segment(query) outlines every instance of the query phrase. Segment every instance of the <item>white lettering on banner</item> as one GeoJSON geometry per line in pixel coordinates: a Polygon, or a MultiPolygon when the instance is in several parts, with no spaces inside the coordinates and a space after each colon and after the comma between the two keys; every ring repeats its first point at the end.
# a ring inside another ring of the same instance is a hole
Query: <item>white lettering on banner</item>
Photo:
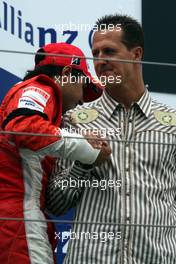
{"type": "MultiPolygon", "coordinates": [[[[36,27],[30,22],[25,22],[23,18],[23,14],[21,10],[17,10],[14,6],[10,5],[4,1],[2,3],[2,7],[0,7],[0,21],[0,26],[4,31],[8,32],[18,38],[33,46],[41,47],[48,43],[53,43],[58,42],[59,37],[58,36],[58,32],[63,36],[69,36],[63,41],[70,44],[73,43],[78,36],[79,31],[88,31],[88,42],[91,48],[91,42],[92,34],[95,30],[95,24],[78,24],[76,25],[70,22],[66,24],[61,24],[46,28],[40,26],[36,27]],[[36,32],[38,32],[37,39],[36,38],[36,32]]],[[[105,29],[111,31],[113,27],[118,31],[121,31],[120,24],[114,26],[110,24],[111,27],[105,29]]],[[[104,35],[105,28],[101,31],[104,35]]]]}
{"type": "Polygon", "coordinates": [[[23,91],[22,96],[26,96],[35,99],[33,100],[37,100],[37,102],[43,104],[41,105],[46,106],[46,104],[50,96],[48,93],[41,89],[37,87],[31,86],[26,87],[23,91]]]}
{"type": "Polygon", "coordinates": [[[39,112],[44,112],[44,107],[43,107],[36,102],[30,98],[26,97],[22,97],[19,99],[18,108],[28,108],[34,110],[41,111],[39,112]]]}

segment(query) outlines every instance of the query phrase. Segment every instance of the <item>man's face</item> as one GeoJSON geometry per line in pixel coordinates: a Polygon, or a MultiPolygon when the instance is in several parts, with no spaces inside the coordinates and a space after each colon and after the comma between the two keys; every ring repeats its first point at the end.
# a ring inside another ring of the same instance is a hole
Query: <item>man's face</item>
{"type": "MultiPolygon", "coordinates": [[[[103,32],[99,31],[95,32],[93,39],[92,52],[93,56],[99,58],[107,58],[120,59],[133,60],[138,59],[139,53],[136,48],[129,50],[127,48],[122,42],[122,31],[115,31],[117,30],[109,31],[108,30],[103,32]]],[[[118,85],[119,83],[123,84],[127,83],[130,79],[135,77],[134,74],[134,69],[135,65],[128,63],[118,63],[113,61],[99,60],[95,60],[94,63],[95,70],[97,75],[100,79],[100,81],[106,77],[107,87],[113,87],[118,85]]]]}

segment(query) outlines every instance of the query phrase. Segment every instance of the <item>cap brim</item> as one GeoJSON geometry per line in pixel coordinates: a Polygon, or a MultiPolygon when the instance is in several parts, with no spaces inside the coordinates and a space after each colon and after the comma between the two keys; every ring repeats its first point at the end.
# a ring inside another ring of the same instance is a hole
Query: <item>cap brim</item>
{"type": "Polygon", "coordinates": [[[93,101],[97,99],[102,95],[104,88],[105,90],[105,86],[103,86],[97,78],[93,78],[89,71],[85,72],[84,73],[86,77],[88,77],[89,80],[87,84],[86,83],[86,88],[84,90],[84,95],[83,93],[84,98],[84,102],[89,102],[93,101]]]}

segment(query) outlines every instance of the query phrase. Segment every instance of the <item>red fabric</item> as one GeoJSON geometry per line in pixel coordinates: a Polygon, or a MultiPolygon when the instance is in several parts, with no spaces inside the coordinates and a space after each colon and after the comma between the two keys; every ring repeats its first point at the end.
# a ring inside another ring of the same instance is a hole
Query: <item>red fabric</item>
{"type": "MultiPolygon", "coordinates": [[[[48,117],[48,121],[44,120],[41,116],[37,115],[32,116],[28,117],[24,116],[17,117],[10,121],[5,128],[6,131],[38,133],[55,135],[59,133],[57,127],[60,126],[62,109],[61,92],[57,85],[51,79],[43,75],[41,75],[16,85],[12,88],[10,90],[4,99],[1,106],[2,116],[2,123],[12,111],[18,108],[18,104],[21,97],[22,98],[23,89],[29,87],[37,87],[50,95],[50,98],[48,99],[46,107],[44,108],[44,112],[48,117]]],[[[39,140],[39,136],[9,136],[9,139],[14,141],[18,147],[26,147],[32,150],[37,150],[46,146],[58,140],[58,137],[41,137],[39,140]]]]}
{"type": "MultiPolygon", "coordinates": [[[[24,218],[23,211],[23,196],[24,190],[22,173],[21,164],[21,160],[16,147],[9,144],[4,136],[0,135],[0,217],[15,217],[24,218]]],[[[12,221],[0,221],[0,263],[9,263],[7,264],[19,263],[20,258],[21,262],[26,264],[30,263],[29,261],[27,244],[25,234],[24,222],[12,221]],[[20,253],[18,252],[20,247],[20,253]]]]}
{"type": "MultiPolygon", "coordinates": [[[[34,151],[46,146],[59,139],[55,137],[19,136],[9,135],[7,136],[0,134],[0,217],[5,217],[24,218],[23,208],[24,194],[24,185],[22,161],[19,151],[20,148],[28,148],[34,151]]],[[[51,79],[42,75],[16,85],[8,92],[2,103],[0,110],[0,120],[1,124],[12,111],[18,108],[18,104],[23,92],[26,87],[33,86],[37,87],[48,93],[50,96],[44,108],[44,112],[48,117],[48,121],[44,120],[41,116],[36,115],[29,117],[21,116],[15,118],[9,122],[5,128],[6,131],[44,133],[55,135],[58,131],[58,126],[60,126],[61,118],[61,110],[62,104],[61,93],[59,89],[51,79]]],[[[0,221],[0,263],[9,264],[18,263],[29,264],[30,262],[26,237],[25,225],[23,221],[0,221]]],[[[40,195],[40,205],[42,212],[45,205],[45,190],[48,179],[48,175],[51,174],[53,158],[45,157],[44,158],[41,164],[43,170],[42,181],[42,189],[40,195]]],[[[50,233],[49,238],[52,245],[55,241],[53,227],[51,228],[52,224],[49,224],[50,233]]],[[[33,176],[35,178],[35,172],[33,176]]]]}

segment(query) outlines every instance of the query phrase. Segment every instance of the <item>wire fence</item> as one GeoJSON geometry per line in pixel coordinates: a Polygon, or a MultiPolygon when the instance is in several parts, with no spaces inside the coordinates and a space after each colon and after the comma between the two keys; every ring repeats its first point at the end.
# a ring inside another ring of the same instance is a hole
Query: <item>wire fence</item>
{"type": "MultiPolygon", "coordinates": [[[[78,221],[74,221],[63,219],[64,220],[54,219],[44,219],[46,220],[38,219],[32,219],[18,218],[10,217],[6,216],[8,217],[0,217],[0,221],[13,221],[36,222],[51,222],[59,224],[73,224],[80,225],[78,224],[99,225],[126,226],[133,227],[137,226],[141,227],[160,228],[171,228],[175,229],[176,227],[176,223],[173,225],[160,225],[141,223],[124,223],[102,222],[98,222],[78,221]]],[[[160,62],[150,61],[146,61],[142,60],[142,61],[127,60],[108,58],[102,58],[83,56],[79,56],[80,59],[93,60],[100,60],[111,61],[119,63],[128,63],[137,64],[150,65],[168,67],[176,67],[176,63],[160,62]]],[[[78,56],[62,54],[54,53],[32,52],[12,50],[0,50],[0,53],[4,53],[24,55],[34,55],[39,54],[37,55],[54,56],[63,57],[78,58],[78,56]]],[[[22,132],[4,131],[1,130],[0,133],[2,135],[6,135],[27,136],[50,137],[62,138],[62,136],[60,135],[46,134],[26,132],[22,132]]],[[[106,138],[106,141],[113,141],[121,143],[140,144],[164,145],[170,146],[171,145],[176,145],[176,142],[167,143],[163,142],[140,141],[130,140],[120,140],[112,138],[106,138]]],[[[95,138],[96,137],[86,136],[87,139],[94,140],[95,138]]],[[[75,138],[76,137],[69,136],[64,136],[64,138],[75,138]]],[[[78,136],[76,138],[80,140],[84,138],[78,136]]],[[[102,140],[102,138],[98,138],[95,140],[102,140]]]]}
{"type": "Polygon", "coordinates": [[[0,53],[18,54],[25,55],[37,55],[35,54],[41,55],[58,57],[73,58],[77,58],[89,60],[97,60],[111,61],[119,63],[126,63],[139,64],[150,65],[168,67],[176,67],[176,63],[160,62],[151,61],[137,60],[133,60],[117,59],[106,57],[101,58],[86,56],[82,56],[70,55],[55,53],[33,52],[22,51],[12,50],[0,50],[0,53]]]}

